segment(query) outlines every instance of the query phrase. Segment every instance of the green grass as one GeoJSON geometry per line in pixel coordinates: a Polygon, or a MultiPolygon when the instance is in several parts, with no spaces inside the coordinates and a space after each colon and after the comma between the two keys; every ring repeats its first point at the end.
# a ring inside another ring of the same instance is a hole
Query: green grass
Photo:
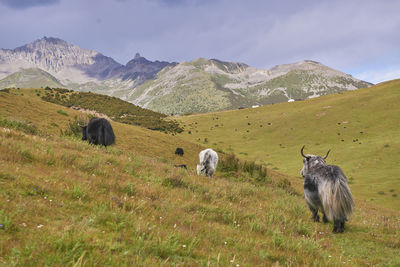
{"type": "MultiPolygon", "coordinates": [[[[42,99],[49,102],[69,107],[77,107],[98,112],[106,115],[115,121],[123,123],[141,126],[153,130],[176,133],[182,131],[182,130],[175,121],[165,121],[166,115],[149,110],[141,108],[118,98],[89,92],[76,92],[67,89],[53,88],[46,87],[43,93],[42,99]]],[[[61,110],[60,109],[59,113],[67,116],[68,114],[61,110]]]]}
{"type": "Polygon", "coordinates": [[[4,78],[0,80],[0,88],[14,87],[18,87],[35,88],[44,86],[59,87],[64,86],[57,79],[47,72],[37,68],[32,68],[28,69],[24,69],[20,71],[11,74],[4,78]]]}
{"type": "Polygon", "coordinates": [[[225,151],[233,152],[244,159],[249,159],[294,177],[293,181],[301,183],[300,170],[302,166],[302,159],[300,155],[300,148],[306,144],[305,153],[324,155],[328,149],[332,150],[327,160],[328,164],[340,165],[349,180],[351,189],[356,197],[387,207],[400,210],[400,199],[388,191],[393,190],[396,195],[400,187],[400,125],[399,121],[400,107],[400,79],[367,88],[303,101],[265,106],[255,109],[248,109],[179,117],[186,130],[179,136],[191,141],[225,151]],[[208,140],[208,145],[203,141],[208,140]]]}
{"type": "Polygon", "coordinates": [[[14,129],[22,131],[29,134],[38,134],[38,131],[36,127],[30,124],[21,121],[4,118],[1,118],[0,116],[0,126],[2,127],[14,129]]]}
{"type": "Polygon", "coordinates": [[[331,234],[333,224],[313,223],[300,191],[295,188],[289,177],[251,162],[238,161],[235,156],[221,154],[220,165],[214,178],[195,175],[195,166],[201,146],[183,140],[179,137],[111,121],[117,140],[116,144],[107,148],[90,145],[77,137],[60,135],[60,129],[67,130],[69,122],[82,115],[77,111],[30,97],[31,92],[25,89],[23,97],[13,89],[8,93],[0,92],[0,113],[4,118],[28,121],[40,131],[40,135],[28,134],[19,129],[0,127],[0,246],[0,266],[209,266],[266,266],[277,265],[308,266],[375,265],[396,266],[400,264],[400,239],[399,212],[391,210],[357,199],[357,209],[348,222],[346,232],[340,235],[331,234]],[[185,155],[179,158],[173,154],[178,145],[185,149],[185,155]],[[179,163],[188,165],[188,170],[172,167],[179,163]],[[59,114],[56,110],[65,110],[70,116],[59,114]]]}

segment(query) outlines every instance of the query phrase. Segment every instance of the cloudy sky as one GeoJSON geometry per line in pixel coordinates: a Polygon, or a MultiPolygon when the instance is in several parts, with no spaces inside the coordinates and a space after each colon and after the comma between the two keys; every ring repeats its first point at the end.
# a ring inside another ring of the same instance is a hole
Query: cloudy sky
{"type": "Polygon", "coordinates": [[[314,60],[374,83],[390,79],[400,78],[400,0],[284,0],[280,1],[264,0],[0,0],[0,47],[12,49],[43,37],[57,37],[84,48],[94,50],[125,64],[138,52],[150,60],[187,61],[200,57],[242,62],[255,67],[268,68],[278,64],[289,63],[307,59],[314,60]]]}

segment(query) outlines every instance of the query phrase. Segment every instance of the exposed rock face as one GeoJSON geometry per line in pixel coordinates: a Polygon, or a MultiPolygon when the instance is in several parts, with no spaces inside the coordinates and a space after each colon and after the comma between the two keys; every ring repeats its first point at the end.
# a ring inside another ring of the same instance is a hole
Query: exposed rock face
{"type": "Polygon", "coordinates": [[[89,82],[101,82],[108,79],[135,79],[139,77],[142,82],[147,79],[152,78],[157,72],[170,63],[157,61],[153,62],[149,61],[142,57],[137,53],[134,59],[125,66],[112,59],[92,50],[83,49],[77,46],[68,43],[58,38],[46,37],[12,50],[6,49],[0,49],[0,79],[8,75],[23,69],[34,68],[39,68],[49,73],[67,86],[70,84],[81,84],[89,82]]]}

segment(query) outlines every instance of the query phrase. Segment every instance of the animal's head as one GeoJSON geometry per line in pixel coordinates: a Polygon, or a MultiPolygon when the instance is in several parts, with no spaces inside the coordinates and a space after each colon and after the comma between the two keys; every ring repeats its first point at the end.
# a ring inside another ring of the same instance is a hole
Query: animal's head
{"type": "Polygon", "coordinates": [[[306,176],[309,170],[318,166],[322,166],[326,165],[325,159],[326,159],[330,151],[329,149],[327,153],[324,157],[309,154],[305,155],[303,151],[305,146],[303,146],[301,150],[301,154],[304,159],[303,160],[303,167],[301,171],[300,170],[300,174],[304,177],[306,176]]]}
{"type": "Polygon", "coordinates": [[[87,125],[85,126],[81,126],[82,130],[82,140],[87,140],[87,125]]]}

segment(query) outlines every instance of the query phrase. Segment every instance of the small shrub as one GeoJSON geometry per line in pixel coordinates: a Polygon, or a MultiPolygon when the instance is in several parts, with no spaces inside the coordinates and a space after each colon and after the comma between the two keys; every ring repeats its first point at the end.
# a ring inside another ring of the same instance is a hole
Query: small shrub
{"type": "Polygon", "coordinates": [[[73,199],[81,199],[85,198],[86,194],[86,193],[85,189],[79,186],[74,186],[72,190],[71,195],[73,199]]]}
{"type": "Polygon", "coordinates": [[[131,196],[135,196],[136,194],[136,188],[134,184],[130,183],[128,184],[122,189],[122,193],[124,193],[131,197],[131,196]]]}
{"type": "Polygon", "coordinates": [[[0,180],[9,180],[11,181],[16,179],[16,177],[9,174],[4,173],[0,172],[0,180]]]}
{"type": "Polygon", "coordinates": [[[84,125],[85,123],[84,119],[80,118],[79,118],[76,116],[75,116],[73,121],[69,121],[68,125],[66,130],[61,130],[61,135],[67,136],[80,137],[82,133],[82,129],[80,126],[80,125],[84,125]]]}
{"type": "Polygon", "coordinates": [[[21,152],[20,150],[20,155],[21,155],[24,161],[29,163],[33,162],[34,158],[32,154],[27,150],[22,150],[21,152]]]}
{"type": "Polygon", "coordinates": [[[162,185],[164,186],[178,188],[187,188],[188,186],[183,180],[181,177],[171,177],[167,178],[162,181],[162,185]]]}
{"type": "Polygon", "coordinates": [[[5,231],[13,232],[18,231],[18,227],[12,222],[12,218],[6,215],[5,211],[4,210],[0,210],[0,231],[4,230],[5,231]]]}
{"type": "Polygon", "coordinates": [[[0,126],[3,127],[10,128],[21,131],[25,133],[35,135],[39,133],[39,132],[36,127],[36,126],[23,122],[14,120],[10,120],[6,118],[1,119],[0,117],[0,126]]]}
{"type": "Polygon", "coordinates": [[[64,111],[62,110],[57,110],[57,114],[58,113],[62,115],[67,116],[69,115],[64,111]]]}

